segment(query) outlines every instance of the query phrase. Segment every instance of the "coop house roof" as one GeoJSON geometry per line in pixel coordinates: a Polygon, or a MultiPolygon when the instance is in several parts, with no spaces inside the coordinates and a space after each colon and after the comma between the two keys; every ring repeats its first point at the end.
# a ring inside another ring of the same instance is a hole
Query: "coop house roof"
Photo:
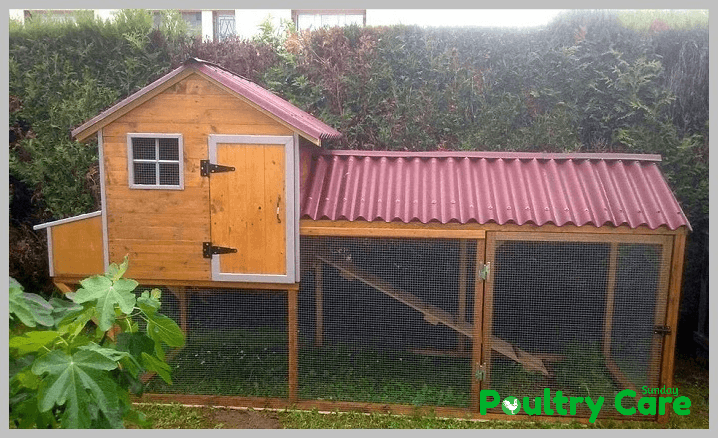
{"type": "Polygon", "coordinates": [[[71,135],[81,141],[89,137],[100,129],[131,109],[172,85],[187,74],[188,70],[197,71],[245,99],[259,109],[279,121],[289,126],[314,143],[319,145],[324,140],[331,140],[340,138],[341,134],[335,129],[269,91],[212,63],[195,58],[190,58],[182,65],[155,81],[139,90],[71,131],[71,135]]]}

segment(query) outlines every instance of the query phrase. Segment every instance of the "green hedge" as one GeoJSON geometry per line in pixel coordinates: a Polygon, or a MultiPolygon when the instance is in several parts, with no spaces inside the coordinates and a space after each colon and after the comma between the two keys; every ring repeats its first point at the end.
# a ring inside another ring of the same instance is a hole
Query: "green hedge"
{"type": "MultiPolygon", "coordinates": [[[[97,149],[73,143],[67,131],[192,56],[215,62],[266,87],[337,128],[344,136],[333,148],[393,150],[502,150],[659,153],[665,157],[661,166],[695,229],[694,237],[708,229],[708,27],[706,14],[690,15],[648,13],[644,15],[598,11],[566,12],[544,28],[514,31],[495,28],[422,28],[411,26],[333,28],[298,34],[290,28],[274,29],[265,22],[260,36],[251,41],[233,40],[205,43],[185,37],[177,15],[168,14],[163,27],[154,30],[151,16],[144,11],[124,11],[113,24],[85,18],[74,24],[11,24],[9,32],[10,95],[18,97],[22,105],[10,112],[11,131],[18,126],[31,126],[31,133],[10,146],[10,173],[35,190],[37,204],[45,216],[57,218],[86,211],[94,203],[86,176],[97,149]]],[[[688,283],[697,281],[701,256],[695,247],[689,247],[688,283]]]]}

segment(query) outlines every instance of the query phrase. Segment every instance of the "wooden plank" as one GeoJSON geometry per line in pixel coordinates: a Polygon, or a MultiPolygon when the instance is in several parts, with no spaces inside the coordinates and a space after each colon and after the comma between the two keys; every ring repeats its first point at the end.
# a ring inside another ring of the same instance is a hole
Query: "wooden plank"
{"type": "Polygon", "coordinates": [[[85,219],[53,226],[51,236],[53,272],[54,276],[73,275],[83,275],[87,276],[104,273],[104,260],[103,243],[102,220],[101,215],[85,219]]]}
{"type": "MultiPolygon", "coordinates": [[[[260,290],[270,292],[284,292],[288,290],[299,290],[299,283],[264,283],[234,282],[203,280],[183,280],[174,278],[166,279],[159,279],[153,276],[137,276],[131,278],[137,281],[142,287],[151,286],[181,286],[203,288],[216,288],[216,293],[221,293],[228,289],[234,292],[252,292],[260,290]]],[[[78,276],[65,276],[55,278],[54,281],[66,284],[80,284],[78,283],[86,277],[78,276]]]]}
{"type": "MultiPolygon", "coordinates": [[[[460,322],[466,322],[466,311],[467,289],[467,242],[464,238],[459,241],[459,264],[457,308],[457,317],[460,322]]],[[[464,351],[466,338],[460,334],[457,334],[457,349],[460,353],[464,351]]]]}
{"type": "MultiPolygon", "coordinates": [[[[337,260],[333,260],[323,256],[317,256],[318,259],[343,272],[347,277],[356,279],[376,289],[402,303],[422,313],[428,322],[435,324],[439,322],[470,338],[473,336],[472,327],[465,322],[457,321],[454,316],[444,310],[423,301],[413,294],[394,287],[383,280],[354,266],[349,262],[337,260]]],[[[533,355],[496,337],[491,337],[491,348],[517,362],[523,365],[527,370],[540,372],[547,376],[549,375],[541,360],[533,355]]]]}
{"type": "Polygon", "coordinates": [[[483,307],[483,314],[481,318],[476,317],[474,318],[482,324],[482,341],[483,347],[482,356],[482,360],[485,370],[485,378],[481,385],[483,390],[490,388],[492,354],[493,342],[493,306],[494,284],[494,273],[490,266],[495,263],[496,241],[496,233],[491,232],[486,234],[485,247],[485,263],[489,266],[488,277],[484,280],[483,307]]]}
{"type": "Polygon", "coordinates": [[[424,302],[414,295],[410,293],[394,287],[388,283],[381,279],[357,268],[350,263],[345,261],[333,260],[323,256],[318,256],[319,259],[328,264],[343,272],[348,276],[356,279],[374,288],[416,310],[423,314],[428,321],[437,321],[468,337],[472,336],[471,326],[465,323],[461,323],[456,320],[454,316],[440,308],[424,302]]]}
{"type": "Polygon", "coordinates": [[[484,239],[476,240],[476,254],[474,274],[474,296],[472,350],[472,368],[470,398],[470,406],[472,411],[478,411],[479,407],[479,397],[483,382],[476,377],[479,370],[483,362],[487,359],[482,359],[482,351],[484,339],[482,325],[484,310],[484,282],[480,275],[481,270],[485,259],[485,254],[486,248],[484,239]]]}
{"type": "Polygon", "coordinates": [[[218,173],[211,176],[211,205],[210,209],[211,223],[211,241],[213,245],[236,248],[238,252],[231,254],[224,254],[219,257],[220,272],[234,272],[241,271],[241,266],[249,250],[246,243],[247,227],[245,210],[246,206],[245,202],[234,203],[231,199],[244,199],[248,190],[246,182],[243,176],[246,172],[246,148],[221,145],[217,149],[217,162],[235,167],[235,171],[218,173]]]}
{"type": "MultiPolygon", "coordinates": [[[[141,122],[146,119],[156,122],[193,123],[205,123],[209,121],[230,122],[240,120],[247,125],[274,125],[281,126],[276,120],[251,107],[237,98],[229,95],[224,96],[218,95],[205,96],[193,95],[167,94],[163,93],[148,101],[121,117],[118,121],[125,123],[141,122]]],[[[290,135],[294,132],[284,127],[284,131],[290,135]]]]}
{"type": "MultiPolygon", "coordinates": [[[[659,268],[659,278],[656,287],[656,301],[654,313],[654,317],[655,325],[667,325],[675,330],[675,326],[671,326],[666,323],[667,319],[667,309],[669,293],[669,287],[671,271],[671,261],[673,249],[673,239],[666,235],[664,242],[661,246],[661,260],[659,268]]],[[[648,381],[650,385],[659,385],[661,356],[664,340],[655,335],[652,343],[648,371],[648,381]]]]}
{"type": "Polygon", "coordinates": [[[284,145],[261,145],[264,156],[264,179],[265,195],[263,211],[266,230],[263,241],[265,259],[262,273],[277,274],[286,274],[287,268],[286,250],[287,244],[286,239],[290,236],[286,236],[286,203],[287,197],[285,191],[285,156],[284,145]]]}
{"type": "Polygon", "coordinates": [[[187,336],[188,332],[188,292],[186,286],[171,286],[167,288],[170,292],[174,294],[179,304],[180,312],[179,318],[180,320],[180,328],[187,336]]]}
{"type": "Polygon", "coordinates": [[[314,226],[303,224],[300,220],[300,234],[308,236],[331,236],[354,237],[375,237],[418,238],[481,239],[486,235],[483,230],[458,229],[454,228],[453,224],[443,224],[446,226],[441,226],[434,224],[412,224],[377,222],[372,222],[370,226],[358,226],[330,227],[314,226]]]}
{"type": "Polygon", "coordinates": [[[543,242],[569,242],[628,243],[650,243],[661,244],[664,240],[664,236],[658,235],[646,235],[618,234],[593,234],[571,233],[528,232],[498,232],[496,235],[496,241],[515,241],[519,240],[543,242]]]}
{"type": "Polygon", "coordinates": [[[299,347],[298,342],[298,290],[287,290],[288,304],[288,397],[290,402],[294,403],[298,402],[298,351],[299,347]]]}
{"type": "Polygon", "coordinates": [[[663,226],[653,230],[645,226],[631,228],[625,225],[618,227],[596,227],[591,225],[579,226],[569,225],[557,226],[550,224],[539,226],[527,223],[522,225],[510,224],[499,225],[494,223],[480,224],[475,223],[459,224],[455,223],[439,224],[434,223],[424,224],[417,222],[406,224],[399,222],[376,222],[339,220],[335,221],[323,220],[300,219],[300,230],[303,235],[319,235],[330,236],[335,235],[330,228],[342,228],[355,229],[368,228],[380,227],[400,229],[404,227],[415,229],[464,230],[469,230],[489,232],[532,232],[530,231],[561,233],[606,234],[665,235],[686,234],[686,230],[684,226],[676,230],[670,230],[663,226]]]}
{"type": "Polygon", "coordinates": [[[247,263],[243,270],[238,271],[244,273],[264,273],[267,260],[265,241],[268,233],[265,212],[269,207],[266,203],[266,192],[267,188],[264,183],[264,148],[260,145],[245,145],[247,152],[247,164],[245,172],[248,189],[243,200],[247,207],[246,218],[248,224],[247,237],[247,245],[250,250],[246,257],[247,263]]]}
{"type": "Polygon", "coordinates": [[[425,356],[446,357],[469,358],[471,353],[467,351],[447,350],[425,349],[410,349],[409,351],[414,354],[425,355],[425,356]]]}
{"type": "MultiPolygon", "coordinates": [[[[589,424],[589,417],[562,416],[558,415],[537,417],[520,414],[509,416],[490,412],[484,415],[469,409],[440,406],[424,406],[378,403],[332,401],[318,400],[304,400],[294,403],[286,399],[253,397],[204,395],[170,394],[152,394],[146,393],[139,397],[132,397],[133,403],[164,403],[168,404],[177,403],[188,405],[207,406],[262,410],[279,410],[294,409],[330,413],[339,411],[344,412],[380,413],[396,415],[431,415],[441,418],[457,418],[473,420],[497,420],[536,421],[538,417],[542,422],[561,423],[577,422],[583,424],[589,424]]],[[[624,417],[631,421],[639,420],[644,421],[651,421],[644,416],[640,415],[633,417],[624,417]]],[[[620,422],[622,418],[615,419],[620,422]]]]}
{"type": "MultiPolygon", "coordinates": [[[[672,332],[668,335],[664,336],[663,343],[663,353],[661,370],[660,385],[666,385],[666,387],[672,387],[673,383],[673,379],[675,356],[675,347],[677,332],[678,315],[682,286],[686,240],[686,236],[679,234],[674,237],[672,252],[670,274],[670,278],[668,290],[668,299],[666,311],[666,325],[671,328],[672,332]]],[[[668,412],[666,415],[659,416],[658,421],[665,424],[669,418],[668,412]]]]}
{"type": "Polygon", "coordinates": [[[323,315],[323,274],[322,263],[314,263],[315,300],[315,339],[314,339],[316,347],[321,347],[323,344],[323,336],[324,332],[323,325],[324,320],[323,315]]]}
{"type": "Polygon", "coordinates": [[[618,242],[612,242],[610,251],[606,292],[606,306],[604,322],[604,329],[603,350],[604,358],[608,361],[611,357],[611,348],[613,319],[615,295],[615,285],[617,270],[618,248],[618,242]]]}

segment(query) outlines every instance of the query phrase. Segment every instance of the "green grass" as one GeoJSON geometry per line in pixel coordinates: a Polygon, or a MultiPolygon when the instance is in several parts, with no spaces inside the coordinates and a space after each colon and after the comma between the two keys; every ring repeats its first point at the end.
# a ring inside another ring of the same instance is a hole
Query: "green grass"
{"type": "MultiPolygon", "coordinates": [[[[407,352],[345,349],[332,347],[316,348],[305,347],[300,350],[299,365],[299,397],[304,400],[327,400],[406,404],[418,406],[449,406],[461,408],[469,405],[470,363],[467,359],[423,356],[407,352]]],[[[174,385],[168,386],[155,377],[145,392],[250,396],[287,398],[287,370],[286,333],[273,329],[249,331],[243,330],[230,330],[191,335],[187,346],[172,360],[174,385]]],[[[516,363],[508,360],[493,362],[491,386],[502,396],[514,394],[537,395],[546,387],[556,390],[560,389],[568,396],[605,396],[605,402],[600,414],[617,415],[611,399],[618,390],[606,369],[601,353],[589,345],[565,350],[566,359],[551,365],[553,374],[551,382],[540,374],[528,372],[516,363]],[[581,374],[568,365],[581,363],[581,374]]],[[[308,412],[286,411],[280,417],[286,427],[322,427],[342,428],[341,424],[363,424],[367,427],[410,427],[414,428],[501,427],[504,422],[459,423],[430,417],[402,417],[355,414],[326,415],[308,412]]],[[[683,428],[703,428],[708,426],[708,386],[707,371],[693,360],[679,358],[676,373],[676,384],[679,388],[679,395],[687,395],[692,401],[691,416],[672,415],[668,427],[683,428]]],[[[617,422],[604,418],[590,427],[657,427],[653,422],[617,422]]],[[[183,428],[195,428],[202,420],[196,410],[190,416],[176,415],[183,428]]],[[[544,422],[508,423],[511,427],[546,427],[544,422]]],[[[172,421],[174,414],[158,415],[164,421],[172,421]]],[[[551,427],[574,427],[565,423],[551,427]]]]}
{"type": "MultiPolygon", "coordinates": [[[[302,348],[299,357],[299,396],[304,399],[313,399],[464,407],[468,406],[470,366],[468,359],[427,357],[404,352],[357,350],[337,348],[302,348]]],[[[267,329],[252,332],[234,329],[189,336],[187,346],[169,363],[173,368],[173,385],[168,385],[156,377],[151,382],[145,392],[227,395],[262,397],[288,397],[288,366],[286,333],[275,330],[267,329]]]]}

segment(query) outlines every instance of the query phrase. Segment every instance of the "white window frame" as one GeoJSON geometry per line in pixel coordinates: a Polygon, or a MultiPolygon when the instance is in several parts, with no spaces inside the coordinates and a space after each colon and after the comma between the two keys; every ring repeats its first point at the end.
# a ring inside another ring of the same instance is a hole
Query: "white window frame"
{"type": "Polygon", "coordinates": [[[183,141],[182,134],[150,133],[127,133],[128,179],[130,189],[179,190],[184,190],[184,170],[183,147],[183,141]],[[176,138],[178,141],[178,160],[159,160],[159,141],[155,142],[155,160],[134,159],[134,154],[132,142],[132,138],[148,138],[156,140],[162,138],[176,138]],[[134,174],[134,162],[156,163],[156,184],[139,184],[135,183],[134,174]],[[170,164],[178,164],[179,170],[179,185],[173,185],[159,184],[159,163],[170,164]]]}

